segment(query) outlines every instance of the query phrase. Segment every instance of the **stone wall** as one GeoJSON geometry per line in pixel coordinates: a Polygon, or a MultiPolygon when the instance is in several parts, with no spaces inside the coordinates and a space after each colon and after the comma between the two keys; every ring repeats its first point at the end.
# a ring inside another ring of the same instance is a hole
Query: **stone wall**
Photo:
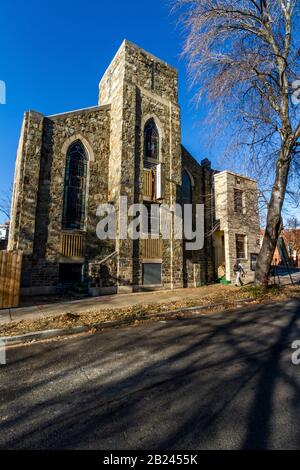
{"type": "Polygon", "coordinates": [[[234,281],[233,267],[237,258],[236,251],[236,235],[244,235],[246,238],[246,257],[241,261],[247,273],[246,282],[252,281],[254,277],[254,273],[251,269],[251,254],[258,254],[260,249],[260,231],[257,188],[256,181],[227,171],[224,171],[215,175],[215,192],[216,218],[220,223],[220,230],[224,232],[225,248],[226,278],[230,281],[234,281]],[[243,208],[242,213],[237,213],[235,209],[234,190],[236,189],[242,191],[243,195],[243,208]]]}
{"type": "Polygon", "coordinates": [[[8,246],[8,250],[19,250],[23,251],[23,258],[22,277],[21,282],[23,286],[29,286],[31,282],[32,261],[32,257],[36,224],[36,210],[38,198],[39,178],[42,149],[43,126],[44,120],[42,114],[31,111],[26,113],[25,112],[18,150],[15,171],[15,181],[12,205],[10,233],[8,246]]]}
{"type": "Polygon", "coordinates": [[[97,205],[108,200],[108,172],[109,150],[110,120],[110,106],[104,106],[45,118],[37,113],[30,113],[25,115],[21,140],[16,165],[15,194],[14,199],[10,249],[18,248],[24,251],[29,267],[23,274],[22,287],[54,286],[58,285],[58,270],[61,259],[60,252],[65,166],[68,146],[79,138],[85,146],[89,156],[88,169],[88,191],[86,228],[87,236],[87,250],[86,255],[88,259],[100,259],[114,250],[114,243],[100,243],[96,236],[96,228],[97,222],[96,213],[97,205]]]}
{"type": "MultiPolygon", "coordinates": [[[[213,245],[214,205],[213,171],[208,160],[203,160],[202,165],[198,163],[184,147],[182,149],[182,164],[183,170],[187,170],[190,176],[193,185],[192,192],[192,198],[193,204],[200,204],[204,205],[204,231],[205,239],[203,250],[188,251],[184,250],[184,263],[185,285],[190,286],[196,286],[211,282],[215,279],[214,252],[213,245]]],[[[194,215],[193,225],[195,226],[195,213],[194,215]]]]}

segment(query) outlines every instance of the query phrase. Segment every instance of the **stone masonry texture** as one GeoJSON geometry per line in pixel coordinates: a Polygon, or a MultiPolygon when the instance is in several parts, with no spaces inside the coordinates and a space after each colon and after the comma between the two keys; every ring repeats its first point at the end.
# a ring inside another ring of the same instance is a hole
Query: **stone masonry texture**
{"type": "MultiPolygon", "coordinates": [[[[99,106],[52,116],[48,116],[32,111],[25,113],[16,161],[12,212],[8,250],[23,250],[24,258],[22,277],[23,292],[35,294],[55,291],[58,287],[60,266],[77,263],[82,267],[83,279],[98,293],[106,292],[114,288],[117,293],[143,289],[143,265],[148,262],[161,264],[162,282],[157,288],[173,288],[185,286],[196,286],[215,281],[217,277],[214,230],[216,226],[226,234],[225,252],[227,278],[231,278],[234,260],[236,233],[247,233],[249,253],[255,251],[259,230],[258,215],[250,226],[247,217],[238,217],[229,211],[232,207],[231,188],[236,186],[236,176],[229,173],[217,173],[212,169],[208,160],[198,163],[182,145],[180,109],[178,102],[178,77],[176,69],[131,43],[125,40],[99,83],[99,106]],[[184,241],[172,238],[162,241],[163,250],[160,259],[143,259],[142,240],[120,239],[120,231],[124,222],[120,217],[119,196],[127,196],[129,204],[144,202],[144,128],[149,119],[154,119],[159,135],[159,162],[163,168],[163,199],[158,202],[170,205],[177,203],[181,205],[182,189],[182,171],[186,170],[191,175],[193,204],[205,204],[205,242],[202,250],[186,252],[184,241]],[[80,232],[84,237],[85,250],[82,259],[73,259],[62,256],[61,247],[63,230],[62,226],[66,156],[69,146],[79,139],[85,148],[88,158],[85,228],[80,232]],[[116,211],[116,240],[100,241],[95,234],[99,218],[95,214],[100,203],[111,203],[116,211]]],[[[257,207],[256,183],[241,176],[239,185],[247,191],[257,207]]]]}

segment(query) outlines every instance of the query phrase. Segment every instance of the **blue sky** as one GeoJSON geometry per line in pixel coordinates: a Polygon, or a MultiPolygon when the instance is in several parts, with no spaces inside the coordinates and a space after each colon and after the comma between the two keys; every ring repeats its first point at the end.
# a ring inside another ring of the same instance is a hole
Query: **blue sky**
{"type": "Polygon", "coordinates": [[[182,37],[176,25],[176,18],[170,14],[168,0],[115,0],[110,2],[105,0],[88,0],[84,2],[76,0],[53,0],[49,2],[16,0],[12,1],[3,0],[1,4],[1,13],[2,19],[0,31],[1,56],[0,65],[0,80],[6,81],[7,91],[7,105],[0,105],[0,191],[7,189],[13,178],[14,164],[19,135],[24,111],[31,109],[42,112],[47,115],[90,106],[97,104],[98,82],[124,38],[128,39],[173,65],[179,69],[180,85],[180,103],[182,110],[182,124],[183,142],[198,159],[209,157],[214,161],[214,154],[206,148],[207,138],[201,125],[201,115],[197,113],[192,102],[192,93],[188,86],[186,68],[180,57],[182,37]]]}
{"type": "MultiPolygon", "coordinates": [[[[202,113],[196,109],[192,100],[193,93],[188,84],[186,65],[180,57],[183,38],[176,24],[176,17],[170,14],[170,0],[113,0],[88,0],[84,2],[77,0],[53,0],[49,2],[16,0],[12,1],[2,0],[1,4],[0,53],[0,80],[5,81],[7,88],[7,105],[0,105],[0,195],[9,188],[13,180],[15,158],[24,110],[36,110],[48,115],[96,105],[98,97],[98,83],[124,38],[131,41],[178,68],[179,74],[179,98],[182,116],[182,142],[199,161],[206,157],[212,160],[213,168],[230,169],[235,162],[222,161],[222,148],[219,144],[211,143],[212,133],[206,130],[202,113]]],[[[0,214],[0,222],[4,221],[0,214]]]]}

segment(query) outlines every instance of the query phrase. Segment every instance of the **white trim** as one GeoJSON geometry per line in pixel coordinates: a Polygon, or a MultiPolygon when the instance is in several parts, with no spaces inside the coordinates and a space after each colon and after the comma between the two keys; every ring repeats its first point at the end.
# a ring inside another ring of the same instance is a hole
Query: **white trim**
{"type": "Polygon", "coordinates": [[[157,128],[159,136],[159,158],[156,162],[162,163],[162,153],[163,139],[165,138],[165,134],[161,123],[157,116],[153,114],[149,114],[145,116],[144,116],[141,122],[141,127],[142,147],[142,151],[143,163],[145,159],[144,150],[145,150],[144,139],[144,135],[145,127],[148,122],[148,121],[153,120],[157,128]]]}
{"type": "Polygon", "coordinates": [[[97,105],[95,106],[94,106],[83,108],[78,109],[64,112],[51,115],[45,116],[48,118],[50,118],[62,116],[66,115],[80,112],[85,111],[94,110],[104,108],[108,105],[102,105],[102,106],[97,105]]]}

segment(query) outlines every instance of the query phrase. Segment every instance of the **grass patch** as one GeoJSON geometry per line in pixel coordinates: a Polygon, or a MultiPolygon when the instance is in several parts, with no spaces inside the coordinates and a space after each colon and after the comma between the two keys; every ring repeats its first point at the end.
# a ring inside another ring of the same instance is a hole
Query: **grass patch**
{"type": "Polygon", "coordinates": [[[265,299],[268,298],[273,298],[280,295],[280,293],[284,292],[284,287],[280,287],[279,285],[275,285],[269,286],[266,288],[261,287],[253,285],[249,286],[245,286],[241,288],[241,293],[252,299],[259,300],[265,299]]]}

